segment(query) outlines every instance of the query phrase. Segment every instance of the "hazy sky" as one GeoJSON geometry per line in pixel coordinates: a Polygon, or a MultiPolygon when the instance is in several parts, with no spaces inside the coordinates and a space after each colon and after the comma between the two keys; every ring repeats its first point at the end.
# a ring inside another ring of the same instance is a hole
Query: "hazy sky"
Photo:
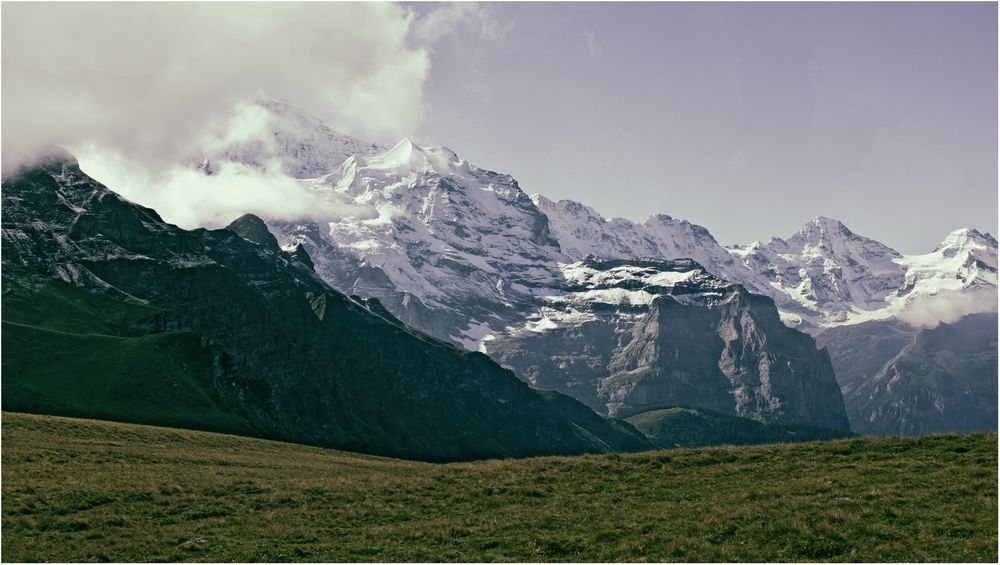
{"type": "Polygon", "coordinates": [[[431,109],[420,133],[428,139],[451,147],[472,162],[515,175],[526,191],[582,201],[605,215],[641,220],[656,210],[704,225],[724,244],[789,235],[817,214],[836,217],[853,229],[909,253],[930,251],[951,229],[968,226],[997,233],[997,5],[992,3],[838,4],[526,4],[491,5],[503,41],[480,38],[475,28],[461,28],[434,47],[426,95],[431,109]]]}
{"type": "Polygon", "coordinates": [[[854,230],[910,253],[929,251],[951,230],[962,226],[997,232],[997,7],[995,3],[566,4],[132,3],[4,3],[2,8],[4,164],[47,144],[94,145],[162,179],[141,184],[162,191],[157,198],[138,192],[129,196],[156,205],[210,207],[212,201],[247,210],[271,204],[239,186],[174,191],[190,184],[180,163],[210,130],[224,123],[234,104],[263,95],[287,100],[364,139],[390,144],[406,134],[421,143],[447,145],[476,165],[514,175],[527,192],[582,201],[605,215],[641,220],[657,211],[705,225],[724,244],[789,235],[817,214],[839,218],[854,230]]]}

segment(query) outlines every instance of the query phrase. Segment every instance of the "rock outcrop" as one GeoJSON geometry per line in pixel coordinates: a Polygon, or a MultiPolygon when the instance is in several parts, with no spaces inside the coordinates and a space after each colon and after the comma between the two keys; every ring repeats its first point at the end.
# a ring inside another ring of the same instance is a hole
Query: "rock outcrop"
{"type": "Polygon", "coordinates": [[[803,424],[846,430],[848,426],[838,386],[826,351],[818,351],[812,337],[782,325],[773,301],[713,276],[692,260],[608,260],[590,258],[564,268],[564,284],[541,295],[538,313],[524,325],[486,341],[487,353],[537,386],[554,389],[572,395],[600,411],[620,416],[660,407],[691,406],[770,423],[803,424]]]}
{"type": "Polygon", "coordinates": [[[989,312],[969,315],[952,324],[941,324],[932,329],[920,330],[904,348],[884,365],[873,377],[863,380],[844,394],[853,428],[858,433],[880,435],[921,435],[940,432],[996,431],[997,427],[998,348],[997,315],[989,312]]]}

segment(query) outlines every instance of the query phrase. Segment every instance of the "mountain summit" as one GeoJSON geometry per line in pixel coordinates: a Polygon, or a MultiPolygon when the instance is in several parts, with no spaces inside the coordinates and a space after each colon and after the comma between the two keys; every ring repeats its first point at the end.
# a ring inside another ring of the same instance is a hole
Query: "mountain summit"
{"type": "Polygon", "coordinates": [[[742,262],[750,272],[781,293],[780,303],[791,314],[815,318],[816,314],[827,319],[819,323],[835,324],[846,322],[858,312],[872,312],[884,306],[886,298],[904,284],[905,270],[898,261],[902,256],[895,250],[878,242],[856,234],[839,221],[818,216],[786,240],[775,238],[766,243],[758,243],[745,248],[731,250],[742,262]]]}
{"type": "Polygon", "coordinates": [[[315,178],[327,174],[353,155],[370,155],[386,150],[379,145],[362,141],[333,129],[304,111],[283,101],[262,99],[241,108],[230,125],[231,131],[210,143],[207,152],[193,157],[200,169],[212,174],[221,162],[230,161],[262,170],[277,163],[286,174],[299,179],[315,178]]]}

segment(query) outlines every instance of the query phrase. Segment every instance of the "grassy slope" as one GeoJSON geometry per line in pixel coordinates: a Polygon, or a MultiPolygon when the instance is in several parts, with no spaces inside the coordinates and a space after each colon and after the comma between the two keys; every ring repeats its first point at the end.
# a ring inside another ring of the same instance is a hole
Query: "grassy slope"
{"type": "Polygon", "coordinates": [[[394,561],[699,560],[997,561],[997,435],[989,434],[934,436],[919,438],[859,438],[833,442],[576,457],[555,457],[440,465],[377,458],[267,441],[172,429],[6,413],[3,418],[3,561],[25,560],[394,561]]]}
{"type": "Polygon", "coordinates": [[[686,447],[701,447],[713,445],[747,445],[756,444],[813,441],[844,438],[853,435],[849,432],[805,426],[768,425],[748,419],[720,414],[709,410],[677,407],[645,411],[628,417],[626,421],[647,436],[656,447],[663,448],[686,447]]]}
{"type": "Polygon", "coordinates": [[[156,309],[139,304],[133,304],[90,293],[60,282],[42,284],[31,292],[19,291],[7,293],[3,296],[2,364],[3,409],[137,422],[254,435],[251,426],[242,418],[224,411],[212,389],[210,360],[197,335],[185,332],[167,332],[134,337],[120,336],[127,321],[142,319],[156,313],[156,309]]]}

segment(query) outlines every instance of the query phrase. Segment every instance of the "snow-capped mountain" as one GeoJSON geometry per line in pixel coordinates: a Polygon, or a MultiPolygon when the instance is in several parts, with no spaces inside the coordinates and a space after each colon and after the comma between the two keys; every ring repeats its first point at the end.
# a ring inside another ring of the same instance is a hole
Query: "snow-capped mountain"
{"type": "Polygon", "coordinates": [[[735,247],[730,250],[755,275],[768,282],[773,289],[781,293],[775,297],[781,301],[788,320],[796,320],[796,315],[818,325],[846,322],[851,312],[856,310],[869,311],[882,307],[885,299],[902,285],[906,271],[895,261],[901,257],[898,252],[878,242],[855,234],[837,220],[823,217],[818,217],[805,225],[802,229],[787,240],[775,238],[766,243],[758,242],[746,247],[735,247]]]}
{"type": "Polygon", "coordinates": [[[226,125],[224,134],[206,139],[206,153],[197,156],[194,160],[203,171],[212,174],[220,161],[230,161],[261,169],[274,165],[281,167],[285,173],[295,178],[313,178],[326,174],[352,155],[371,155],[385,151],[384,147],[371,143],[366,143],[334,130],[322,122],[301,110],[282,101],[270,100],[258,100],[239,109],[226,125]]]}
{"type": "Polygon", "coordinates": [[[521,319],[531,299],[531,288],[544,285],[559,275],[555,262],[565,259],[548,230],[547,217],[538,210],[512,177],[483,170],[460,159],[455,153],[443,147],[423,148],[405,139],[388,151],[371,157],[353,155],[327,176],[303,181],[310,188],[375,211],[372,217],[338,217],[326,222],[271,222],[271,226],[284,245],[301,244],[309,252],[319,273],[337,287],[353,294],[376,297],[405,321],[445,339],[476,349],[481,338],[521,319]]]}
{"type": "Polygon", "coordinates": [[[767,281],[773,290],[769,293],[783,311],[786,323],[802,324],[806,327],[831,327],[902,316],[922,325],[914,310],[937,306],[941,318],[949,318],[948,309],[960,300],[966,311],[954,313],[953,320],[968,312],[996,310],[995,292],[997,284],[997,241],[990,236],[968,229],[957,230],[948,235],[934,252],[924,255],[905,256],[884,244],[853,233],[839,221],[819,216],[787,240],[778,239],[730,249],[757,278],[767,281]]]}
{"type": "MultiPolygon", "coordinates": [[[[584,204],[526,195],[513,177],[479,168],[445,147],[422,147],[405,138],[389,150],[344,135],[286,105],[265,103],[259,107],[276,117],[264,121],[271,130],[261,152],[246,151],[247,143],[217,147],[206,163],[226,159],[252,166],[276,161],[314,193],[370,211],[366,214],[340,215],[320,221],[267,221],[283,247],[306,249],[322,279],[344,293],[378,298],[390,312],[414,327],[469,349],[498,353],[507,345],[550,332],[585,337],[596,319],[611,311],[615,320],[598,333],[616,342],[609,358],[625,352],[635,331],[652,319],[652,304],[664,304],[663,287],[652,279],[669,276],[643,267],[613,270],[600,275],[617,277],[611,287],[581,275],[581,260],[693,259],[724,286],[734,283],[754,294],[771,298],[783,323],[809,331],[868,320],[906,316],[915,306],[935,316],[934,306],[950,309],[958,295],[966,312],[996,310],[996,240],[973,230],[956,231],[928,256],[905,256],[876,241],[857,235],[835,220],[818,217],[789,238],[726,249],[703,227],[658,213],[641,223],[604,217],[584,204]]],[[[561,388],[597,408],[613,411],[616,402],[596,384],[618,371],[593,351],[594,340],[576,339],[574,349],[563,354],[588,361],[601,378],[574,392],[568,380],[561,388]]],[[[774,400],[761,380],[753,393],[764,405],[774,400]]],[[[730,387],[731,411],[739,414],[737,398],[750,393],[730,387]]],[[[775,352],[759,350],[758,366],[771,366],[775,352]]],[[[766,420],[768,410],[748,410],[746,414],[766,420]]],[[[793,380],[802,378],[803,370],[792,370],[793,380]]],[[[732,318],[717,324],[741,324],[732,318]]]]}
{"type": "Polygon", "coordinates": [[[902,316],[912,307],[948,309],[961,296],[963,313],[995,310],[997,240],[971,229],[955,230],[930,254],[907,257],[881,243],[854,233],[838,221],[818,216],[789,238],[725,248],[703,227],[659,213],[640,223],[618,218],[608,219],[583,204],[566,200],[555,202],[537,194],[527,197],[513,177],[480,169],[445,147],[421,147],[405,139],[389,150],[344,135],[293,107],[279,102],[259,102],[257,122],[267,127],[266,142],[242,139],[228,146],[220,144],[205,163],[226,159],[254,166],[279,160],[289,173],[317,192],[332,192],[372,211],[367,217],[334,217],[323,223],[274,223],[283,244],[304,243],[323,275],[348,291],[380,297],[414,324],[473,349],[483,336],[503,329],[521,316],[518,304],[531,303],[531,289],[561,276],[557,264],[578,261],[589,255],[611,258],[693,258],[713,274],[774,299],[786,324],[808,330],[902,316]],[[452,321],[423,320],[429,307],[452,321]],[[476,300],[473,304],[454,304],[457,295],[476,300]]]}
{"type": "MultiPolygon", "coordinates": [[[[918,301],[931,302],[934,296],[951,299],[963,296],[981,299],[984,306],[989,306],[989,300],[992,296],[992,309],[996,310],[997,268],[997,240],[988,234],[983,234],[974,229],[961,229],[951,232],[935,250],[929,254],[903,257],[898,262],[907,270],[903,286],[896,292],[897,310],[893,313],[904,314],[906,306],[918,301]]],[[[981,312],[977,304],[971,303],[966,306],[967,313],[981,312]]]]}

